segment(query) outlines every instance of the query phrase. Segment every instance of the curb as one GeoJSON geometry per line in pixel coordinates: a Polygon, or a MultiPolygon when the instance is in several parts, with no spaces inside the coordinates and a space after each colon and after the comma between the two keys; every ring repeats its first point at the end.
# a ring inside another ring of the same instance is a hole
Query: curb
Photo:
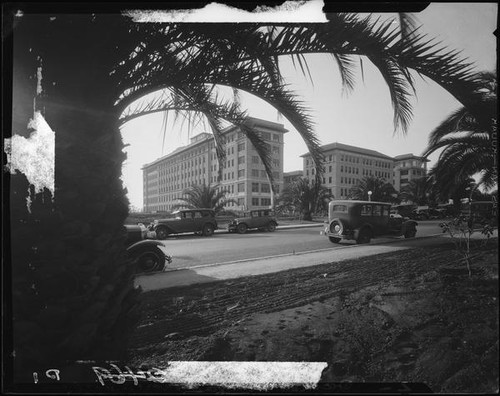
{"type": "MultiPolygon", "coordinates": [[[[353,248],[360,245],[354,244],[350,244],[343,246],[339,246],[311,251],[300,252],[292,253],[286,253],[278,255],[263,257],[243,259],[220,263],[202,264],[195,266],[187,268],[178,268],[166,269],[165,271],[161,271],[141,274],[142,275],[152,275],[156,273],[174,272],[189,269],[194,269],[214,267],[235,264],[239,263],[266,260],[290,256],[306,255],[311,253],[315,253],[317,252],[353,248]]],[[[406,241],[409,240],[402,238],[404,239],[396,239],[370,244],[375,246],[379,245],[390,244],[406,241]]],[[[428,235],[413,238],[413,240],[420,239],[424,239],[443,236],[443,233],[428,235]]]]}

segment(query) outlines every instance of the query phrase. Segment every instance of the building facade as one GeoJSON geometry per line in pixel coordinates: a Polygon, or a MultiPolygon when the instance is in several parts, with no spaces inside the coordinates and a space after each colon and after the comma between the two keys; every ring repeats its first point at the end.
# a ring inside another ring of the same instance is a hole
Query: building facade
{"type": "Polygon", "coordinates": [[[283,188],[287,188],[285,187],[290,184],[296,180],[303,177],[303,173],[302,169],[297,171],[285,172],[283,176],[283,188]]]}
{"type": "MultiPolygon", "coordinates": [[[[346,199],[351,188],[358,184],[360,180],[367,176],[373,176],[385,179],[389,183],[394,184],[393,173],[395,160],[391,157],[376,151],[335,142],[321,147],[323,153],[325,157],[325,172],[322,179],[322,185],[329,189],[330,193],[337,199],[346,199]]],[[[310,153],[303,154],[303,171],[304,177],[311,181],[315,180],[315,167],[310,153]]]]}
{"type": "MultiPolygon", "coordinates": [[[[227,209],[241,211],[272,206],[274,198],[269,180],[263,164],[257,152],[248,138],[237,127],[231,126],[222,131],[225,142],[226,158],[222,168],[221,180],[218,180],[219,172],[219,162],[217,157],[212,133],[202,133],[192,138],[190,144],[179,148],[170,154],[143,166],[143,186],[144,212],[171,211],[174,205],[183,203],[177,199],[183,196],[183,191],[194,184],[215,186],[227,192],[225,196],[237,202],[229,203],[227,209]]],[[[287,131],[282,124],[272,122],[255,118],[248,118],[247,124],[257,130],[262,138],[270,145],[272,160],[272,171],[276,193],[282,192],[283,184],[284,135],[287,131]]]]}
{"type": "Polygon", "coordinates": [[[429,160],[423,157],[412,155],[414,154],[405,154],[394,157],[394,171],[393,175],[394,181],[394,186],[397,191],[400,191],[402,187],[406,186],[411,180],[417,179],[427,175],[427,163],[429,160]]]}

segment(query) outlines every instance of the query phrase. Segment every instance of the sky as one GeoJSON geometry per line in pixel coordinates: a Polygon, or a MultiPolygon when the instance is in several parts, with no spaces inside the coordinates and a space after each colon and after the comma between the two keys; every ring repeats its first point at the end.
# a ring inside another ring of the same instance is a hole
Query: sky
{"type": "MultiPolygon", "coordinates": [[[[358,66],[355,90],[346,96],[343,92],[337,67],[327,54],[306,55],[312,78],[312,82],[286,58],[280,64],[281,70],[291,89],[302,98],[311,115],[315,125],[315,131],[322,145],[337,142],[375,150],[390,156],[411,153],[419,156],[425,150],[430,132],[461,105],[451,95],[431,81],[415,76],[417,96],[413,99],[413,119],[406,134],[394,131],[393,112],[388,89],[378,71],[365,60],[363,64],[363,78],[358,66]]],[[[414,15],[428,37],[436,37],[446,48],[462,50],[462,56],[475,64],[478,71],[496,71],[496,38],[493,33],[497,25],[497,3],[433,3],[423,11],[414,15]]],[[[202,124],[193,130],[180,121],[174,122],[174,116],[169,114],[166,123],[163,112],[136,118],[123,125],[121,130],[127,158],[122,169],[122,180],[127,189],[131,206],[139,209],[143,208],[142,187],[142,166],[170,153],[180,146],[187,145],[192,136],[207,130],[202,124]]],[[[308,151],[299,133],[268,104],[244,92],[241,96],[241,103],[250,116],[282,123],[290,131],[284,135],[284,172],[302,170],[302,155],[308,151]]],[[[439,156],[435,153],[429,157],[429,168],[433,165],[439,156]]]]}

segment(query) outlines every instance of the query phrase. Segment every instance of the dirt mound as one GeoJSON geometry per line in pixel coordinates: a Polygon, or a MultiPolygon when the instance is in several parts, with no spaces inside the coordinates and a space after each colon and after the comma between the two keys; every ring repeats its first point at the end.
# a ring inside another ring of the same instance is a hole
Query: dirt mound
{"type": "Polygon", "coordinates": [[[328,361],[328,368],[323,372],[322,382],[423,382],[435,392],[492,392],[498,390],[498,252],[495,244],[490,244],[488,248],[475,256],[471,279],[461,258],[451,247],[417,249],[266,275],[147,293],[144,297],[143,320],[134,335],[132,347],[132,365],[160,365],[170,360],[244,361],[328,361]]]}

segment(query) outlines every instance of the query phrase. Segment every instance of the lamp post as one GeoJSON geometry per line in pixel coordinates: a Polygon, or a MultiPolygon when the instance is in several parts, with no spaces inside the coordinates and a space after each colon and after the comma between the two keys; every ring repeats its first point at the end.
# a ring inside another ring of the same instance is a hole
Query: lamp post
{"type": "Polygon", "coordinates": [[[371,201],[371,199],[372,191],[368,191],[368,200],[371,201]]]}

